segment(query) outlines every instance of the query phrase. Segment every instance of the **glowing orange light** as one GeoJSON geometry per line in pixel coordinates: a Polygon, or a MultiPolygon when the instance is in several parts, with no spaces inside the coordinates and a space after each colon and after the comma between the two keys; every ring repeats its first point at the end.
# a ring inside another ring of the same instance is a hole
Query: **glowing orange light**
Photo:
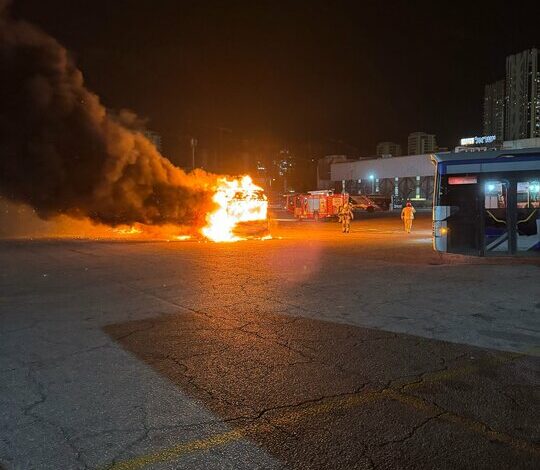
{"type": "Polygon", "coordinates": [[[115,228],[111,230],[115,233],[116,233],[124,235],[130,235],[139,234],[143,231],[139,229],[134,226],[128,226],[130,227],[115,228]]]}
{"type": "Polygon", "coordinates": [[[213,201],[218,206],[216,210],[210,213],[206,217],[207,225],[201,229],[201,233],[207,238],[216,242],[233,242],[243,239],[234,233],[234,229],[240,222],[263,221],[267,220],[267,209],[268,203],[262,189],[253,183],[252,179],[248,175],[241,178],[230,180],[226,178],[220,178],[217,182],[216,191],[213,197],[213,201]]]}

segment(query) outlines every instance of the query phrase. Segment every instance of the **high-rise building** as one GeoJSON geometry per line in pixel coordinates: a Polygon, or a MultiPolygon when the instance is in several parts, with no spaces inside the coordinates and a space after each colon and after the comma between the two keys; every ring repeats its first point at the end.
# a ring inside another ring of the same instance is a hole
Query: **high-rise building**
{"type": "Polygon", "coordinates": [[[505,102],[505,80],[500,80],[485,86],[484,97],[483,124],[483,135],[488,136],[495,135],[497,141],[503,141],[504,137],[504,124],[505,102]]]}
{"type": "Polygon", "coordinates": [[[540,78],[539,49],[533,48],[517,54],[511,55],[506,58],[506,82],[505,127],[504,136],[506,140],[513,140],[540,137],[540,78]]]}
{"type": "Polygon", "coordinates": [[[437,151],[436,139],[435,135],[424,133],[426,132],[415,132],[408,135],[408,155],[417,155],[429,153],[437,151]]]}
{"type": "Polygon", "coordinates": [[[377,156],[381,156],[386,157],[390,156],[394,157],[397,156],[401,156],[401,147],[399,144],[392,142],[381,142],[377,144],[376,151],[377,156]]]}

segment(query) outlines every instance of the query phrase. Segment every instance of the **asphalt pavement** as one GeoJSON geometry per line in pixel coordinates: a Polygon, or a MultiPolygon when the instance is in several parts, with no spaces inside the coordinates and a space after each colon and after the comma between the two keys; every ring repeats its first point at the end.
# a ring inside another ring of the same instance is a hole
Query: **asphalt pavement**
{"type": "Polygon", "coordinates": [[[0,465],[7,469],[201,469],[498,468],[540,468],[540,265],[467,258],[442,258],[431,250],[429,217],[420,216],[411,235],[404,234],[396,213],[354,220],[351,234],[342,234],[337,223],[271,222],[272,240],[217,244],[201,242],[136,242],[81,240],[0,240],[0,465]]]}

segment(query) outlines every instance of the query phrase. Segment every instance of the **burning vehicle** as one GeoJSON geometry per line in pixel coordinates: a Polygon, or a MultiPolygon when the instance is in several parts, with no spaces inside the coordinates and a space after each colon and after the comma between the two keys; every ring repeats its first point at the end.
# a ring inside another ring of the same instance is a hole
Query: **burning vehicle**
{"type": "Polygon", "coordinates": [[[207,225],[201,229],[202,235],[208,239],[217,242],[232,242],[244,239],[255,238],[270,238],[267,213],[268,203],[264,190],[253,183],[251,177],[245,176],[235,179],[219,178],[212,200],[218,208],[206,216],[207,225]]]}
{"type": "Polygon", "coordinates": [[[13,203],[27,206],[43,221],[66,219],[74,226],[86,225],[79,235],[98,232],[115,237],[173,239],[181,240],[201,236],[216,242],[229,242],[249,238],[268,238],[267,201],[262,188],[255,185],[249,176],[230,178],[195,169],[187,173],[162,155],[145,134],[143,120],[129,110],[110,111],[85,85],[83,75],[68,52],[58,41],[28,23],[12,18],[0,2],[0,75],[2,82],[0,89],[0,141],[3,147],[0,162],[0,196],[13,203]]]}

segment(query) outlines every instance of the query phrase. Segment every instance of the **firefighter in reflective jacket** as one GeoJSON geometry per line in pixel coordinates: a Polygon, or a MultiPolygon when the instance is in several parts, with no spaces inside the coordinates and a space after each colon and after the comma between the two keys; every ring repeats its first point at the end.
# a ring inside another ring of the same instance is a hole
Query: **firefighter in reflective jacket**
{"type": "Polygon", "coordinates": [[[402,219],[404,223],[404,227],[406,232],[409,233],[411,232],[414,216],[414,215],[416,211],[412,205],[410,201],[405,204],[407,205],[402,209],[401,215],[401,219],[402,219]]]}
{"type": "Polygon", "coordinates": [[[350,229],[350,222],[354,217],[351,205],[347,202],[340,207],[338,213],[339,221],[342,225],[342,229],[343,233],[349,233],[350,229]]]}

